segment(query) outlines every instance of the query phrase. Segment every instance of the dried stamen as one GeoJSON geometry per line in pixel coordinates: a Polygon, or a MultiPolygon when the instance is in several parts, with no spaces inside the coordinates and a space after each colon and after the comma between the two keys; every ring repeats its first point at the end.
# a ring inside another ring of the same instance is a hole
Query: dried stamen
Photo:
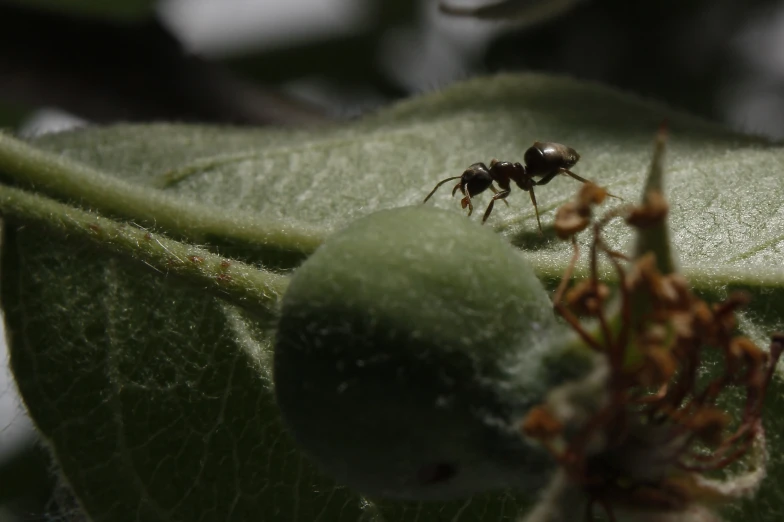
{"type": "Polygon", "coordinates": [[[642,229],[664,221],[669,207],[660,192],[652,191],[643,205],[633,208],[624,207],[594,222],[592,207],[603,200],[607,191],[586,183],[574,201],[560,208],[556,218],[557,235],[572,240],[574,255],[553,299],[555,309],[591,349],[607,357],[610,375],[607,380],[607,400],[577,431],[563,428],[568,419],[558,419],[544,405],[531,409],[522,427],[527,436],[540,440],[561,465],[571,481],[581,486],[590,499],[587,512],[592,512],[594,503],[603,506],[613,520],[612,505],[632,509],[683,510],[719,494],[700,485],[706,480],[699,474],[718,471],[742,460],[763,436],[761,419],[762,403],[776,364],[784,349],[784,334],[774,334],[769,353],[762,352],[750,339],[736,335],[735,312],[749,302],[747,294],[735,293],[722,302],[712,306],[694,294],[681,274],[661,274],[652,251],[635,259],[628,268],[621,263],[628,258],[609,249],[600,236],[603,227],[609,220],[625,212],[627,224],[642,229]],[[590,276],[570,288],[570,281],[580,254],[574,235],[592,225],[593,238],[590,249],[590,276]],[[619,279],[620,310],[608,317],[611,290],[598,279],[598,256],[608,257],[619,279]],[[740,418],[734,419],[717,405],[730,387],[743,389],[747,398],[740,418]],[[717,352],[723,356],[724,371],[705,385],[697,381],[705,360],[717,352]],[[577,319],[581,316],[598,320],[598,332],[590,331],[577,319]],[[604,441],[601,450],[590,449],[596,440],[604,441]]]}

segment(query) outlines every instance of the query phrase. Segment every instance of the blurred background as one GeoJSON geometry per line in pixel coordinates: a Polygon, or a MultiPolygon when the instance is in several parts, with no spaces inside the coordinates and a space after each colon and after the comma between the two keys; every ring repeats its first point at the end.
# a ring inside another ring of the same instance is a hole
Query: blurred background
{"type": "MultiPolygon", "coordinates": [[[[632,91],[741,130],[781,139],[784,135],[784,0],[771,0],[447,0],[449,9],[439,10],[436,0],[0,0],[0,128],[29,137],[82,125],[121,122],[173,121],[246,125],[308,125],[326,120],[351,119],[417,93],[438,89],[467,78],[499,72],[534,71],[568,75],[632,91]]],[[[41,441],[37,441],[8,373],[6,348],[0,345],[0,522],[76,519],[69,500],[57,494],[41,441]]]]}

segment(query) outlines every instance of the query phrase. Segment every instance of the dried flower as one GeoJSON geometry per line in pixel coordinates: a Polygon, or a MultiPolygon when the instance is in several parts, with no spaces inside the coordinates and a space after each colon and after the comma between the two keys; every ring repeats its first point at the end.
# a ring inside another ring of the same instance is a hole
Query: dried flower
{"type": "MultiPolygon", "coordinates": [[[[736,334],[735,312],[749,301],[749,296],[737,292],[718,304],[710,304],[694,294],[680,273],[663,273],[660,266],[672,266],[671,262],[657,263],[656,251],[638,252],[633,261],[610,249],[601,237],[604,224],[620,215],[641,234],[664,227],[668,206],[660,190],[649,190],[641,206],[621,208],[599,220],[594,220],[592,207],[602,201],[604,190],[587,183],[573,202],[565,204],[557,213],[556,230],[560,237],[573,240],[574,256],[553,299],[555,308],[587,346],[605,358],[608,370],[605,396],[591,416],[575,429],[567,429],[569,419],[560,418],[547,403],[532,409],[521,426],[526,436],[539,440],[557,460],[572,487],[580,487],[587,497],[587,519],[599,504],[614,521],[616,509],[635,513],[705,511],[709,505],[734,498],[750,489],[748,480],[734,482],[725,475],[729,468],[754,467],[754,460],[764,459],[764,433],[761,417],[763,400],[777,361],[784,350],[784,334],[774,334],[768,353],[760,349],[749,339],[736,334]],[[570,288],[570,280],[580,253],[573,235],[590,227],[593,233],[590,250],[590,276],[570,288]],[[597,256],[607,256],[619,280],[617,299],[611,299],[610,287],[598,280],[597,256]],[[729,389],[739,389],[746,395],[741,415],[730,415],[719,406],[729,389]],[[724,369],[705,384],[700,379],[705,363],[719,355],[724,369]],[[585,318],[596,320],[596,327],[586,327],[585,318]],[[713,480],[712,475],[725,473],[721,481],[713,480]]],[[[753,472],[755,486],[765,474],[753,472]]]]}

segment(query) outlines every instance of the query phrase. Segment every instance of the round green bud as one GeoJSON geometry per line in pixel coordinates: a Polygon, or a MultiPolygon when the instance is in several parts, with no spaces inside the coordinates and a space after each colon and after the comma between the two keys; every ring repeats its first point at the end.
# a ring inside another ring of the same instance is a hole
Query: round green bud
{"type": "Polygon", "coordinates": [[[367,495],[395,499],[449,499],[498,488],[538,488],[546,482],[553,459],[519,432],[521,420],[533,405],[542,402],[549,387],[581,368],[552,369],[553,347],[562,332],[545,290],[524,258],[497,234],[455,213],[419,206],[379,212],[357,221],[328,239],[295,273],[285,295],[275,348],[274,371],[277,399],[284,422],[302,449],[333,477],[367,495]]]}

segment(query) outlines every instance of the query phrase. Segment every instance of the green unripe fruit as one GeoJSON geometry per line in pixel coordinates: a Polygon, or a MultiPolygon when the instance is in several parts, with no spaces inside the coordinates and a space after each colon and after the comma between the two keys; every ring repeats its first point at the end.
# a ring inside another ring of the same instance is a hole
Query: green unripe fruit
{"type": "Polygon", "coordinates": [[[402,499],[448,499],[497,488],[538,488],[547,480],[553,459],[521,435],[520,422],[530,407],[540,402],[552,383],[586,371],[586,357],[568,363],[553,354],[563,331],[555,318],[550,300],[528,263],[505,240],[461,215],[425,207],[411,207],[379,212],[357,221],[330,238],[295,273],[285,295],[275,349],[274,368],[277,398],[283,418],[300,447],[340,482],[371,496],[402,499]]]}

